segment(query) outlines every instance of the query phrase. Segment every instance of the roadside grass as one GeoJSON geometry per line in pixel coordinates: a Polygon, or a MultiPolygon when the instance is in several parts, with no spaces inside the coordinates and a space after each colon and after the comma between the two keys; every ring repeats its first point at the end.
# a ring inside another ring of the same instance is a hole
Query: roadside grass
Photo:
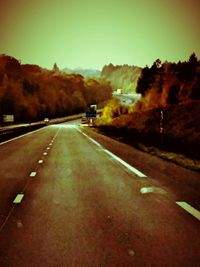
{"type": "Polygon", "coordinates": [[[173,152],[167,152],[154,147],[149,147],[144,145],[140,143],[141,144],[137,144],[136,148],[137,148],[152,155],[154,155],[166,160],[174,163],[185,168],[193,170],[199,172],[200,170],[200,160],[189,158],[182,154],[178,154],[173,152]]]}
{"type": "Polygon", "coordinates": [[[174,163],[182,167],[195,171],[199,172],[200,170],[200,160],[198,159],[194,159],[190,158],[185,155],[178,153],[166,151],[160,149],[153,146],[149,146],[141,143],[134,142],[134,143],[124,139],[124,138],[120,136],[116,136],[104,131],[99,127],[90,127],[87,131],[91,130],[98,133],[108,136],[113,139],[131,146],[142,151],[163,159],[174,163]]]}
{"type": "Polygon", "coordinates": [[[119,103],[112,102],[104,109],[101,117],[97,121],[96,126],[96,130],[105,135],[139,149],[143,151],[175,163],[186,168],[197,171],[200,171],[200,122],[199,118],[200,110],[200,101],[191,100],[186,102],[175,105],[169,105],[163,108],[155,108],[143,111],[137,109],[127,113],[122,112],[119,103]]]}

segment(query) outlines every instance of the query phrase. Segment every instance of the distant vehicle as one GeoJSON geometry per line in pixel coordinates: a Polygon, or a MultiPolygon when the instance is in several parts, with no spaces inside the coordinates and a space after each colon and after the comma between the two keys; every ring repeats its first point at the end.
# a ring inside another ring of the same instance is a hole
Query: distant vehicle
{"type": "Polygon", "coordinates": [[[116,94],[122,94],[122,89],[117,89],[116,92],[116,94]]]}
{"type": "Polygon", "coordinates": [[[49,122],[49,118],[45,118],[44,121],[47,125],[49,122]]]}

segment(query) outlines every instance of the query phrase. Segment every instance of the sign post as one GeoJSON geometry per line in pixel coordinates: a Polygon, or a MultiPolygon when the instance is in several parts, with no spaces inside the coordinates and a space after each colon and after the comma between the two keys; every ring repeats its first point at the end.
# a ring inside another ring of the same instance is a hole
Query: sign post
{"type": "Polygon", "coordinates": [[[163,135],[164,129],[163,124],[164,114],[162,109],[160,112],[160,128],[161,142],[161,146],[163,149],[163,135]]]}
{"type": "Polygon", "coordinates": [[[93,123],[97,116],[97,106],[95,105],[90,105],[89,111],[86,112],[86,117],[89,121],[91,126],[92,124],[93,126],[93,123]]]}

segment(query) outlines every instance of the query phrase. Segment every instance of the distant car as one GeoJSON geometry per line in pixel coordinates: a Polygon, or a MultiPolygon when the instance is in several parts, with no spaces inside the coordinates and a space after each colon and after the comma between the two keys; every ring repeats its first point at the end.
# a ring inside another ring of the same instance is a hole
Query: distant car
{"type": "Polygon", "coordinates": [[[49,122],[49,118],[45,118],[44,121],[47,125],[49,122]]]}

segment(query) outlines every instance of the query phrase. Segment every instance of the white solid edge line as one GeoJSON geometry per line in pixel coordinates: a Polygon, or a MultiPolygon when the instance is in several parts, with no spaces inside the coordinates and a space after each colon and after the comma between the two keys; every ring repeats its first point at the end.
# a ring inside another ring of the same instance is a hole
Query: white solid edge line
{"type": "Polygon", "coordinates": [[[8,140],[0,143],[0,145],[2,145],[6,143],[10,142],[23,137],[36,132],[45,129],[43,127],[34,131],[32,131],[30,132],[16,137],[8,140]]]}
{"type": "Polygon", "coordinates": [[[88,136],[89,140],[91,141],[99,147],[102,147],[100,144],[93,139],[88,136]]]}
{"type": "MultiPolygon", "coordinates": [[[[107,149],[103,149],[103,151],[110,155],[113,158],[120,163],[130,171],[139,176],[140,177],[147,177],[147,176],[129,164],[114,154],[108,150],[107,149]]],[[[85,136],[91,141],[98,146],[103,148],[102,145],[101,145],[93,139],[79,129],[77,127],[76,129],[85,136]]]]}
{"type": "Polygon", "coordinates": [[[196,209],[191,206],[191,205],[186,202],[179,201],[177,202],[176,203],[176,204],[183,208],[185,210],[192,215],[197,219],[200,220],[200,212],[196,209]]]}
{"type": "Polygon", "coordinates": [[[128,169],[132,172],[140,177],[147,177],[147,176],[132,166],[117,156],[108,150],[106,149],[104,149],[104,151],[117,161],[119,162],[128,169]]]}

